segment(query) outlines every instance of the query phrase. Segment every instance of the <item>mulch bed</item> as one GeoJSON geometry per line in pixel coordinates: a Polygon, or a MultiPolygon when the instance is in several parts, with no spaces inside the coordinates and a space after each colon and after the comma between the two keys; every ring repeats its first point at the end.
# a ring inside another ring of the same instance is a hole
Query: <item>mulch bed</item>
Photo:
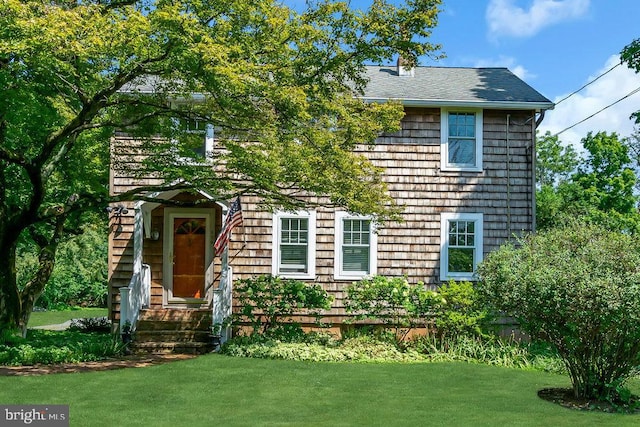
{"type": "Polygon", "coordinates": [[[72,363],[48,365],[16,366],[0,366],[0,376],[28,376],[54,374],[86,372],[101,371],[128,368],[146,367],[181,360],[190,359],[196,357],[195,355],[181,354],[169,354],[165,355],[151,355],[137,356],[135,355],[127,356],[117,359],[110,359],[101,361],[72,363]]]}
{"type": "Polygon", "coordinates": [[[631,402],[635,409],[631,410],[620,405],[613,405],[611,402],[585,399],[576,399],[572,389],[560,388],[548,388],[538,391],[538,396],[543,399],[570,409],[585,411],[595,411],[613,413],[617,413],[640,414],[640,402],[637,396],[632,397],[631,402]]]}

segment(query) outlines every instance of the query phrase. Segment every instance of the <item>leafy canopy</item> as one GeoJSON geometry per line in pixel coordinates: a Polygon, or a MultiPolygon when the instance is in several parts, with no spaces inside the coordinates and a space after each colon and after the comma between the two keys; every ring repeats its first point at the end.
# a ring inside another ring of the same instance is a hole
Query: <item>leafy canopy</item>
{"type": "Polygon", "coordinates": [[[386,218],[397,212],[381,177],[382,171],[352,149],[371,144],[380,132],[396,130],[403,113],[400,104],[368,104],[357,98],[365,84],[364,63],[389,61],[400,53],[412,66],[420,55],[432,55],[440,48],[427,42],[432,28],[436,25],[439,0],[409,0],[406,5],[394,6],[383,0],[375,0],[368,10],[352,10],[347,2],[313,1],[299,13],[274,0],[211,0],[163,1],[104,0],[72,1],[6,0],[0,3],[0,142],[0,323],[16,324],[20,311],[26,316],[53,269],[57,244],[87,220],[86,213],[120,200],[143,199],[152,191],[197,188],[222,200],[240,194],[259,195],[267,206],[295,207],[310,202],[342,206],[350,210],[386,218]],[[35,244],[40,267],[22,290],[16,287],[15,246],[21,235],[35,244]],[[207,162],[193,155],[194,136],[176,125],[176,119],[213,124],[217,140],[217,152],[208,154],[207,162]],[[151,174],[158,179],[152,185],[133,178],[130,191],[116,196],[107,193],[110,160],[114,159],[114,168],[139,178],[151,174]],[[109,147],[114,132],[123,132],[135,139],[126,150],[109,147]],[[140,164],[141,153],[148,159],[140,164]]]}
{"type": "Polygon", "coordinates": [[[539,185],[536,196],[537,214],[537,224],[539,229],[546,229],[561,225],[578,217],[590,222],[604,225],[610,229],[634,232],[640,230],[640,216],[636,210],[638,200],[634,191],[637,181],[629,151],[630,146],[626,140],[622,140],[614,133],[599,132],[595,134],[590,132],[581,140],[587,155],[580,159],[572,147],[563,147],[557,137],[547,134],[538,138],[537,154],[539,158],[537,173],[539,185]]]}

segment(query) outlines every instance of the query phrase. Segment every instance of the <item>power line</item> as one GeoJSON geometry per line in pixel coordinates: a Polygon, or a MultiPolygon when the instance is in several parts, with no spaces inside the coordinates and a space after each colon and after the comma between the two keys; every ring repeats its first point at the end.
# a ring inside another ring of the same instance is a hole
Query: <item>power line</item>
{"type": "Polygon", "coordinates": [[[555,103],[556,106],[569,98],[574,95],[581,91],[585,88],[598,80],[622,64],[622,62],[620,62],[615,65],[592,80],[588,82],[584,85],[555,103]]]}
{"type": "Polygon", "coordinates": [[[577,122],[566,128],[554,134],[553,136],[557,136],[568,130],[569,130],[578,125],[590,119],[605,110],[640,91],[640,86],[623,97],[606,106],[594,113],[578,122],[577,122]]]}

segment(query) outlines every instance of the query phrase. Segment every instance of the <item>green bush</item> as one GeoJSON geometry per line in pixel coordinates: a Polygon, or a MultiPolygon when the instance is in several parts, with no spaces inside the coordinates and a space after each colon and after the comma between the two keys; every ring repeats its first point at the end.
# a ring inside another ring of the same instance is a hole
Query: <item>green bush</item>
{"type": "Polygon", "coordinates": [[[486,311],[481,307],[477,300],[477,293],[473,284],[467,281],[461,282],[450,281],[450,282],[441,286],[438,291],[440,297],[438,302],[435,306],[435,322],[437,333],[440,338],[448,337],[469,336],[479,336],[483,335],[482,328],[483,324],[487,317],[486,311]]]}
{"type": "Polygon", "coordinates": [[[571,379],[576,397],[614,401],[621,397],[622,385],[640,367],[640,237],[609,231],[597,226],[574,223],[567,227],[548,231],[520,239],[517,247],[510,244],[489,255],[479,267],[480,282],[478,292],[492,309],[516,318],[523,329],[533,337],[551,343],[564,362],[571,379]]]}
{"type": "Polygon", "coordinates": [[[391,278],[383,276],[374,276],[351,284],[346,289],[345,309],[349,313],[354,313],[356,320],[368,319],[378,321],[387,327],[393,328],[398,342],[402,341],[411,329],[420,326],[429,328],[429,321],[436,306],[441,303],[441,299],[437,292],[426,289],[422,281],[412,286],[405,277],[397,277],[391,278]]]}
{"type": "Polygon", "coordinates": [[[285,322],[290,322],[292,314],[300,314],[319,315],[320,309],[328,310],[331,306],[332,299],[319,284],[309,284],[296,280],[288,280],[275,276],[264,275],[253,278],[240,280],[234,283],[234,295],[241,307],[239,315],[235,315],[235,322],[249,321],[254,333],[298,334],[296,326],[284,326],[285,322]]]}
{"type": "Polygon", "coordinates": [[[0,343],[0,365],[22,365],[68,363],[72,363],[101,360],[122,354],[123,347],[115,335],[102,333],[85,333],[69,331],[28,330],[27,338],[16,338],[10,342],[0,343]]]}

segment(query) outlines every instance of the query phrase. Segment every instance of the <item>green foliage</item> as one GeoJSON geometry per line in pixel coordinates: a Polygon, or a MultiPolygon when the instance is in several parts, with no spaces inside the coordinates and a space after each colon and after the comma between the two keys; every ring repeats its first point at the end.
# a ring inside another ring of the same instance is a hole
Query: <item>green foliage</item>
{"type": "Polygon", "coordinates": [[[440,287],[437,292],[427,289],[423,283],[411,284],[403,277],[374,276],[351,284],[346,289],[345,309],[350,313],[354,313],[356,320],[370,319],[379,322],[386,327],[393,328],[397,342],[401,343],[410,330],[416,327],[424,327],[428,332],[434,323],[439,337],[465,335],[482,335],[481,326],[487,314],[476,304],[476,294],[472,283],[452,281],[440,287]]]}
{"type": "Polygon", "coordinates": [[[640,215],[636,209],[638,200],[633,191],[637,181],[629,151],[630,147],[628,141],[619,139],[618,135],[601,132],[594,134],[590,133],[581,141],[587,153],[586,157],[578,162],[576,170],[567,169],[575,166],[575,152],[566,148],[562,152],[561,143],[555,138],[548,135],[537,139],[538,147],[537,155],[542,157],[537,174],[541,182],[536,196],[537,223],[538,229],[546,229],[565,224],[578,217],[588,222],[602,225],[610,229],[631,232],[640,231],[640,215]]]}
{"type": "Polygon", "coordinates": [[[370,319],[381,322],[385,326],[394,328],[396,338],[400,343],[411,329],[418,326],[429,327],[429,317],[432,313],[436,305],[440,303],[441,299],[436,292],[426,289],[424,283],[410,284],[405,277],[398,277],[374,276],[351,284],[346,289],[345,308],[348,313],[354,313],[356,320],[370,319]]]}
{"type": "MultiPolygon", "coordinates": [[[[623,49],[620,55],[622,62],[627,64],[628,67],[638,73],[640,72],[640,38],[634,40],[628,45],[623,49]]],[[[640,124],[640,111],[637,111],[632,114],[631,118],[635,118],[636,124],[640,124]]]]}
{"type": "Polygon", "coordinates": [[[240,312],[235,321],[240,322],[247,321],[251,324],[254,334],[257,333],[296,334],[283,323],[292,323],[291,318],[292,314],[318,314],[321,309],[330,309],[332,299],[319,284],[308,284],[301,281],[290,279],[285,279],[275,276],[263,275],[253,278],[240,280],[234,283],[234,294],[241,308],[240,312]]]}
{"type": "Polygon", "coordinates": [[[439,362],[463,361],[473,363],[481,363],[496,366],[521,369],[530,369],[558,373],[566,373],[565,367],[556,353],[544,346],[533,343],[502,339],[495,337],[486,337],[462,335],[455,337],[439,338],[434,336],[418,337],[413,340],[410,347],[427,356],[430,361],[439,362]]]}
{"type": "MultiPolygon", "coordinates": [[[[56,254],[56,265],[44,291],[35,304],[48,310],[59,310],[75,306],[94,307],[106,307],[107,287],[107,231],[101,227],[87,227],[84,232],[60,244],[59,248],[56,254]]],[[[31,250],[23,244],[18,247],[18,286],[22,289],[38,267],[38,261],[31,250]]]]}
{"type": "Polygon", "coordinates": [[[543,136],[537,135],[536,142],[536,182],[539,188],[543,188],[547,186],[553,187],[560,183],[565,182],[578,166],[579,160],[578,154],[572,146],[563,146],[557,136],[552,136],[548,130],[543,136]]]}
{"type": "Polygon", "coordinates": [[[122,354],[123,347],[115,337],[108,333],[88,333],[69,331],[28,330],[27,339],[19,338],[0,346],[0,365],[24,365],[41,364],[72,363],[101,360],[122,354]]]}
{"type": "Polygon", "coordinates": [[[464,336],[444,338],[432,336],[416,337],[405,346],[399,347],[394,337],[385,337],[371,330],[365,332],[361,330],[357,333],[345,334],[340,341],[328,336],[315,334],[292,341],[283,341],[258,335],[234,338],[223,345],[220,352],[228,356],[322,362],[386,363],[391,362],[415,363],[460,361],[521,369],[535,370],[558,373],[567,373],[560,358],[549,348],[536,343],[532,344],[501,339],[464,336]]]}
{"type": "Polygon", "coordinates": [[[365,10],[351,9],[349,2],[311,1],[299,12],[276,0],[148,1],[50,1],[45,3],[8,0],[0,2],[0,222],[0,325],[18,325],[31,308],[21,302],[41,293],[51,273],[53,254],[69,232],[92,220],[87,212],[102,212],[107,203],[131,200],[150,189],[143,185],[113,197],[108,191],[109,170],[137,177],[154,176],[154,191],[195,188],[228,200],[240,193],[258,196],[266,207],[303,207],[308,194],[320,195],[333,205],[382,218],[397,217],[399,210],[388,193],[382,170],[353,150],[359,144],[371,144],[381,132],[397,130],[404,111],[399,103],[366,103],[358,97],[365,85],[364,64],[390,62],[400,53],[412,66],[423,55],[437,56],[438,46],[427,41],[437,22],[439,0],[413,0],[397,6],[378,0],[365,10]],[[215,125],[218,152],[206,154],[210,167],[185,167],[185,156],[204,162],[203,156],[193,154],[194,136],[175,126],[175,118],[215,125]],[[38,267],[19,290],[15,275],[16,248],[20,239],[24,239],[38,267]],[[109,146],[115,129],[136,137],[136,149],[109,146]]]}
{"type": "Polygon", "coordinates": [[[491,309],[514,317],[531,336],[550,343],[562,358],[571,378],[575,395],[579,397],[605,399],[609,398],[616,388],[632,375],[640,364],[640,237],[609,231],[601,227],[576,222],[567,226],[520,239],[517,247],[510,244],[489,255],[479,267],[480,282],[478,292],[491,309]]]}
{"type": "Polygon", "coordinates": [[[435,308],[435,322],[437,333],[440,338],[449,337],[472,336],[479,336],[483,335],[482,326],[487,316],[486,312],[480,306],[477,300],[477,293],[473,284],[467,281],[459,282],[452,281],[441,286],[438,291],[439,297],[439,301],[435,308]]]}
{"type": "Polygon", "coordinates": [[[82,332],[86,333],[95,332],[109,333],[112,329],[112,324],[110,320],[106,317],[95,317],[93,318],[85,318],[73,319],[70,324],[68,330],[82,332]]]}

